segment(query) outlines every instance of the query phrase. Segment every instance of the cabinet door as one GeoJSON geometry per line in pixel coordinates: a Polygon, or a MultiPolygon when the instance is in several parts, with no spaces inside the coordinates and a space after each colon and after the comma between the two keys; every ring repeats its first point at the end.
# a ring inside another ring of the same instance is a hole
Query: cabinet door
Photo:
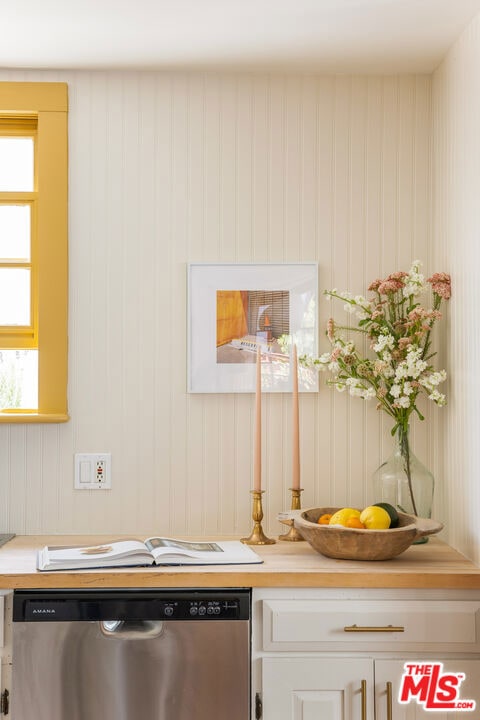
{"type": "Polygon", "coordinates": [[[412,684],[418,688],[406,691],[405,697],[406,703],[399,703],[399,693],[406,660],[383,660],[375,661],[375,692],[376,720],[433,720],[464,720],[479,716],[480,704],[480,660],[451,659],[443,661],[438,672],[431,667],[439,661],[409,660],[408,663],[414,666],[415,674],[412,684]],[[452,709],[444,710],[431,708],[427,710],[427,705],[438,704],[442,700],[458,703],[459,710],[452,709]],[[475,710],[468,706],[471,700],[477,705],[475,710]],[[459,674],[466,675],[462,681],[456,680],[459,674]]]}
{"type": "Polygon", "coordinates": [[[262,664],[263,684],[263,720],[373,720],[374,714],[373,685],[373,661],[369,659],[352,659],[310,658],[302,657],[280,658],[264,658],[262,664]]]}

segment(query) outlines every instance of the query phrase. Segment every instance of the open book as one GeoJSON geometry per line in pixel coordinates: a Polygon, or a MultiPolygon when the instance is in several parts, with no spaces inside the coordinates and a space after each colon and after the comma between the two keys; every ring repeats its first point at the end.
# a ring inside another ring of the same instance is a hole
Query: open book
{"type": "Polygon", "coordinates": [[[84,569],[127,566],[170,565],[209,565],[262,563],[263,561],[249,546],[237,541],[196,541],[192,542],[168,538],[150,537],[143,542],[138,540],[121,540],[94,546],[46,546],[37,553],[37,568],[41,571],[84,569]]]}

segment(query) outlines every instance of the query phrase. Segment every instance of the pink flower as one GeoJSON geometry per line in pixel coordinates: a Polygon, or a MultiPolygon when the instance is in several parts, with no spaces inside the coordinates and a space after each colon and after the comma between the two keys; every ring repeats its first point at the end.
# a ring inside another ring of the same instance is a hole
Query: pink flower
{"type": "Polygon", "coordinates": [[[427,310],[421,307],[417,307],[408,314],[409,323],[407,323],[407,326],[411,326],[413,324],[417,321],[421,320],[428,319],[436,320],[441,318],[442,316],[440,312],[436,310],[427,310]]]}
{"type": "Polygon", "coordinates": [[[369,291],[377,291],[381,294],[388,294],[404,287],[403,278],[409,274],[401,270],[388,275],[386,279],[382,280],[378,279],[372,282],[368,288],[369,291]]]}
{"type": "Polygon", "coordinates": [[[404,287],[404,283],[400,280],[387,278],[386,280],[382,281],[378,288],[378,292],[384,295],[394,293],[404,287]]]}
{"type": "Polygon", "coordinates": [[[418,306],[408,314],[408,320],[405,324],[405,328],[411,331],[414,330],[413,335],[420,341],[424,335],[432,329],[434,322],[442,317],[442,314],[436,310],[427,310],[418,306]]]}
{"type": "Polygon", "coordinates": [[[329,318],[328,322],[327,323],[327,335],[328,339],[332,342],[334,342],[335,338],[335,326],[333,318],[329,318]]]}
{"type": "Polygon", "coordinates": [[[440,296],[442,298],[446,300],[451,299],[451,278],[449,274],[442,272],[433,274],[427,281],[431,284],[433,292],[440,296]]]}
{"type": "Polygon", "coordinates": [[[382,306],[377,306],[377,310],[376,308],[372,313],[371,318],[373,321],[379,318],[383,318],[384,316],[384,312],[383,308],[380,307],[382,306]]]}

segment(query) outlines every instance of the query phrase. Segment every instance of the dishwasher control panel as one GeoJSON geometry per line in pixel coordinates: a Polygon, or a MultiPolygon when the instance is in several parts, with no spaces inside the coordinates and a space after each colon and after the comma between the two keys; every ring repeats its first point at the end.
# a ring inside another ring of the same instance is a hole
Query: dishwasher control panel
{"type": "Polygon", "coordinates": [[[167,601],[163,603],[162,614],[166,619],[180,619],[184,620],[195,619],[242,619],[242,612],[241,603],[238,598],[220,599],[206,597],[201,599],[186,599],[167,601]]]}
{"type": "Polygon", "coordinates": [[[179,620],[183,621],[196,620],[250,620],[250,591],[246,589],[232,590],[220,590],[194,591],[116,590],[88,591],[77,590],[67,591],[14,591],[13,622],[43,622],[117,620],[179,620]]]}

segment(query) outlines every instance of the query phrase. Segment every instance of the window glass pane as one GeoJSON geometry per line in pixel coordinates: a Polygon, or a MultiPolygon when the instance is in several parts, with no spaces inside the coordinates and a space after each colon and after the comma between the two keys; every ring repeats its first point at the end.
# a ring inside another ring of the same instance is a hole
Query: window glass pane
{"type": "Polygon", "coordinates": [[[17,259],[30,262],[30,206],[26,205],[0,205],[0,258],[5,260],[10,259],[17,259]]]}
{"type": "Polygon", "coordinates": [[[33,191],[34,187],[34,145],[33,138],[23,137],[0,137],[0,191],[33,191]]]}
{"type": "Polygon", "coordinates": [[[7,408],[38,409],[38,350],[0,350],[0,410],[7,408]]]}
{"type": "Polygon", "coordinates": [[[13,326],[30,326],[30,270],[19,268],[0,268],[0,325],[13,326]]]}

